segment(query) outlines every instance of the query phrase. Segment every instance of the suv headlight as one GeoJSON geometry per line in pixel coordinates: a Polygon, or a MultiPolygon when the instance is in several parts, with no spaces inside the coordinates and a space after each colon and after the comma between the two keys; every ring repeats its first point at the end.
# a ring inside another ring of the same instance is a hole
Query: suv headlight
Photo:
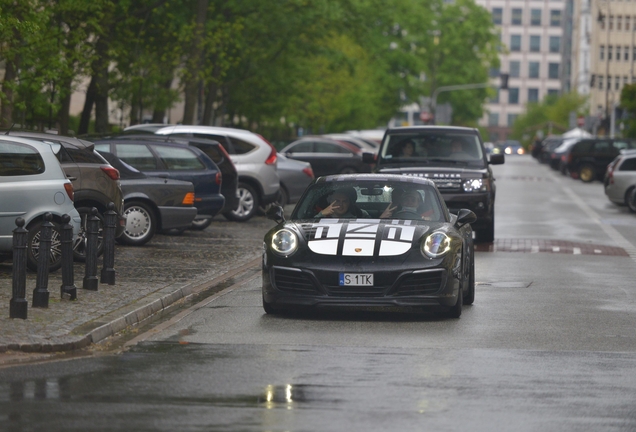
{"type": "Polygon", "coordinates": [[[421,250],[424,255],[430,258],[438,258],[443,256],[450,251],[451,245],[451,238],[442,232],[432,232],[422,243],[421,250]]]}
{"type": "Polygon", "coordinates": [[[463,190],[466,192],[472,192],[487,191],[487,184],[483,179],[477,178],[472,179],[468,179],[463,182],[463,190]]]}
{"type": "Polygon", "coordinates": [[[286,256],[293,254],[298,248],[298,238],[296,234],[292,231],[288,229],[281,229],[274,234],[271,241],[271,248],[277,253],[286,256]]]}

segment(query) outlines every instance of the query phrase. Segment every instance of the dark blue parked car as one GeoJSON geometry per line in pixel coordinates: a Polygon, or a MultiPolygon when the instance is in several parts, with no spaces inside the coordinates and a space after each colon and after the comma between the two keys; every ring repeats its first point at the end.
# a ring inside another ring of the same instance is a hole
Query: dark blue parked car
{"type": "MultiPolygon", "coordinates": [[[[192,182],[194,186],[195,194],[195,205],[198,211],[197,218],[205,218],[211,222],[210,216],[215,216],[223,209],[225,200],[221,192],[222,174],[218,167],[207,155],[197,148],[185,144],[154,142],[150,142],[145,140],[118,139],[95,141],[95,150],[112,153],[125,162],[151,177],[161,177],[192,182]]],[[[202,225],[193,225],[200,229],[206,228],[209,224],[202,225]]]]}

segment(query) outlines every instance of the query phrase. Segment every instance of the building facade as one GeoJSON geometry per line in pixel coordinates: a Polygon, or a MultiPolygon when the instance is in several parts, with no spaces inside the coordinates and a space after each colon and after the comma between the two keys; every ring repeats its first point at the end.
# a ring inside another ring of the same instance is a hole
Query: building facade
{"type": "Polygon", "coordinates": [[[494,77],[500,74],[508,74],[508,89],[500,89],[497,96],[487,103],[487,113],[479,123],[489,129],[489,140],[494,142],[506,139],[515,120],[524,111],[527,103],[538,102],[550,94],[558,95],[562,90],[564,83],[563,77],[565,72],[569,73],[569,62],[564,60],[564,45],[571,36],[565,34],[566,20],[570,20],[567,6],[573,0],[476,0],[476,3],[484,7],[491,12],[493,20],[500,30],[501,41],[506,48],[500,55],[501,69],[492,73],[493,84],[499,85],[499,79],[494,77]]]}

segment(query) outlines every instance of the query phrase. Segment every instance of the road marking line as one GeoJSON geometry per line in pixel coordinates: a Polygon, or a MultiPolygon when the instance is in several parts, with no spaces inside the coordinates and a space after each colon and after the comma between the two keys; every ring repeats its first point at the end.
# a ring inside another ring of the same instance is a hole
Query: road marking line
{"type": "Polygon", "coordinates": [[[573,254],[576,255],[580,255],[581,253],[581,249],[576,247],[574,248],[573,249],[573,254]]]}
{"type": "Polygon", "coordinates": [[[531,253],[538,253],[539,251],[539,246],[537,245],[532,245],[531,248],[531,253]]]}
{"type": "Polygon", "coordinates": [[[560,251],[560,247],[556,246],[553,246],[552,249],[553,252],[558,252],[560,251]]]}

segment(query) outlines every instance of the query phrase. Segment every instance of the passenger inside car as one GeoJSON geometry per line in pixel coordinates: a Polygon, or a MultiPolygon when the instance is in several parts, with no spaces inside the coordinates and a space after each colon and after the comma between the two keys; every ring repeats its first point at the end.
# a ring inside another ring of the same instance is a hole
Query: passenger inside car
{"type": "Polygon", "coordinates": [[[326,198],[329,204],[318,212],[314,217],[318,218],[329,217],[345,218],[360,217],[369,217],[368,213],[362,210],[356,205],[357,197],[357,191],[352,187],[347,187],[336,190],[326,198]]]}
{"type": "Polygon", "coordinates": [[[430,220],[436,215],[430,203],[426,203],[419,191],[415,190],[405,191],[401,189],[393,189],[392,198],[391,202],[380,216],[380,218],[411,219],[417,219],[430,220]]]}

